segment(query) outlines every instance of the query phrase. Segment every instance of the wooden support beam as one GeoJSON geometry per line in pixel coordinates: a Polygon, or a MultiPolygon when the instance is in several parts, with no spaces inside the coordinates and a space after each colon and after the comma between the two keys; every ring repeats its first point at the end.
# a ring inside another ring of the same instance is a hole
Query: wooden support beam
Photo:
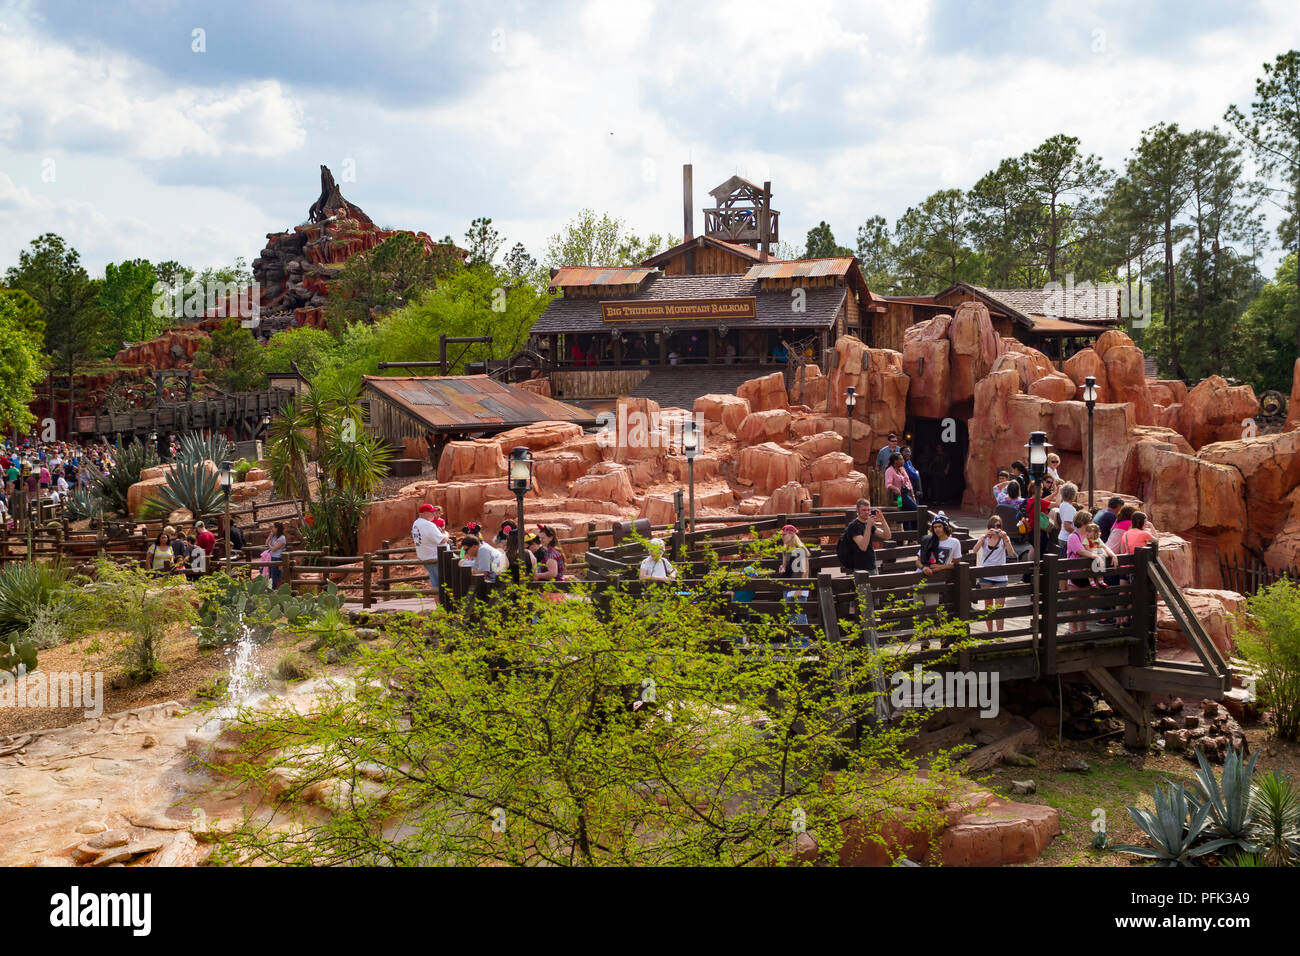
{"type": "Polygon", "coordinates": [[[1149,746],[1151,737],[1150,720],[1150,693],[1138,691],[1136,695],[1131,695],[1111,672],[1104,668],[1092,668],[1086,671],[1086,675],[1108,701],[1123,717],[1126,723],[1126,743],[1130,742],[1144,746],[1149,746]]]}

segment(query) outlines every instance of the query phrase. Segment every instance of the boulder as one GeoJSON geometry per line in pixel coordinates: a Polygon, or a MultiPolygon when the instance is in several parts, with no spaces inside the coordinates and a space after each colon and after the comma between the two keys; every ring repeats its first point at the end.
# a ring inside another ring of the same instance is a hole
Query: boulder
{"type": "Polygon", "coordinates": [[[722,395],[710,394],[696,398],[693,407],[695,413],[703,416],[705,420],[721,423],[733,435],[737,433],[741,423],[753,410],[748,399],[735,395],[722,395]]]}
{"type": "Polygon", "coordinates": [[[848,476],[853,469],[853,460],[846,454],[842,452],[830,452],[812,461],[809,467],[809,481],[815,483],[848,476]]]}
{"type": "MultiPolygon", "coordinates": [[[[802,457],[805,461],[810,462],[831,452],[843,450],[846,443],[844,437],[836,431],[830,430],[815,433],[800,439],[792,445],[792,449],[802,457]]],[[[869,431],[861,437],[869,438],[869,431]]],[[[866,428],[862,426],[865,433],[866,428]]]]}
{"type": "Polygon", "coordinates": [[[1195,450],[1213,442],[1239,440],[1245,437],[1254,417],[1259,412],[1259,404],[1250,385],[1231,386],[1221,376],[1213,375],[1201,382],[1188,392],[1182,404],[1181,416],[1182,432],[1195,450]]]}
{"type": "Polygon", "coordinates": [[[628,466],[613,462],[603,462],[594,466],[588,474],[575,480],[570,487],[570,496],[574,498],[587,499],[625,506],[633,504],[635,497],[628,466]]]}
{"type": "MultiPolygon", "coordinates": [[[[1111,403],[1129,403],[1133,404],[1136,423],[1142,425],[1156,425],[1155,411],[1147,392],[1146,386],[1144,357],[1141,351],[1128,340],[1128,344],[1123,344],[1114,339],[1105,352],[1098,349],[1106,368],[1107,389],[1104,397],[1111,403]]],[[[1128,337],[1117,330],[1108,330],[1098,341],[1112,335],[1128,337]]]]}
{"type": "Polygon", "coordinates": [[[782,515],[810,513],[812,502],[811,492],[798,482],[792,481],[775,489],[770,497],[764,501],[758,514],[782,515]]]}
{"type": "MultiPolygon", "coordinates": [[[[583,428],[576,423],[547,421],[535,423],[500,433],[489,440],[498,444],[502,454],[507,456],[514,447],[520,446],[527,447],[535,453],[540,449],[554,446],[583,435],[583,428]]],[[[620,406],[624,400],[620,398],[620,406]]]]}
{"type": "Polygon", "coordinates": [[[768,375],[746,381],[738,387],[736,393],[738,397],[748,400],[752,410],[756,412],[788,408],[789,402],[783,372],[774,372],[768,375]]]}
{"type": "Polygon", "coordinates": [[[1081,391],[1088,376],[1094,377],[1099,391],[1099,401],[1113,401],[1108,386],[1106,366],[1101,357],[1094,348],[1083,348],[1065,360],[1062,367],[1064,374],[1071,379],[1079,390],[1076,395],[1081,396],[1081,391]]]}
{"type": "Polygon", "coordinates": [[[1300,428],[1300,359],[1297,359],[1293,371],[1293,381],[1289,403],[1288,415],[1285,425],[1287,430],[1300,428]]]}
{"type": "Polygon", "coordinates": [[[859,471],[853,471],[844,476],[811,483],[808,487],[811,492],[820,496],[821,507],[852,507],[859,499],[868,495],[869,485],[867,477],[859,471]]]}
{"type": "Polygon", "coordinates": [[[825,408],[830,381],[817,364],[805,363],[792,375],[792,379],[788,392],[791,404],[797,404],[815,408],[825,408]]]}
{"type": "Polygon", "coordinates": [[[746,444],[757,444],[770,441],[783,441],[789,436],[792,417],[786,409],[771,409],[773,410],[751,412],[741,423],[736,432],[737,439],[746,444]]]}
{"type": "Polygon", "coordinates": [[[1030,384],[1027,393],[1055,402],[1061,402],[1074,399],[1076,390],[1075,383],[1065,375],[1059,374],[1051,374],[1040,378],[1030,384]]]}
{"type": "MultiPolygon", "coordinates": [[[[1232,615],[1238,611],[1245,602],[1244,596],[1236,592],[1213,589],[1184,588],[1183,594],[1194,615],[1202,625],[1219,651],[1227,658],[1235,653],[1232,615]]],[[[1186,636],[1177,625],[1173,616],[1162,600],[1157,607],[1157,641],[1160,646],[1191,649],[1186,636]]]]}
{"type": "Polygon", "coordinates": [[[802,460],[798,454],[771,442],[745,447],[740,453],[738,465],[738,482],[751,485],[757,492],[770,495],[774,490],[791,481],[798,481],[802,467],[802,460]]]}
{"type": "Polygon", "coordinates": [[[448,442],[444,447],[438,461],[437,479],[442,482],[475,478],[494,478],[506,475],[506,462],[502,444],[496,438],[488,439],[448,442]]]}
{"type": "Polygon", "coordinates": [[[1244,478],[1245,487],[1247,545],[1259,550],[1266,548],[1281,530],[1289,515],[1287,498],[1300,484],[1300,430],[1258,436],[1242,440],[1210,443],[1202,447],[1197,455],[1200,460],[1233,467],[1244,478]]]}

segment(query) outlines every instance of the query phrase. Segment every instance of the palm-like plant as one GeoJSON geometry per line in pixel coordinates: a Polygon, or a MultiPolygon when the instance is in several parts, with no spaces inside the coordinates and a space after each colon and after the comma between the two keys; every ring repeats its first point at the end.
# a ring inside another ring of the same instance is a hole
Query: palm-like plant
{"type": "Polygon", "coordinates": [[[205,461],[221,462],[231,456],[233,450],[228,440],[218,433],[202,431],[184,434],[180,442],[180,448],[176,460],[181,463],[190,464],[201,464],[205,461]]]}
{"type": "Polygon", "coordinates": [[[1289,776],[1271,770],[1254,787],[1255,834],[1261,846],[1261,862],[1271,866],[1287,866],[1300,854],[1300,795],[1289,776]]]}
{"type": "Polygon", "coordinates": [[[148,499],[142,508],[143,517],[149,518],[160,517],[179,509],[188,510],[195,519],[219,514],[224,510],[225,500],[216,472],[209,468],[205,462],[193,463],[176,462],[167,474],[165,484],[158,489],[157,497],[148,499]]]}
{"type": "MultiPolygon", "coordinates": [[[[277,492],[296,501],[311,501],[307,473],[307,464],[312,451],[312,443],[307,433],[308,417],[304,406],[292,399],[282,407],[280,414],[273,419],[267,431],[268,445],[267,455],[271,475],[277,492]]],[[[301,398],[310,398],[310,392],[301,398]]]]}
{"type": "Polygon", "coordinates": [[[111,514],[122,517],[131,517],[126,503],[130,486],[140,481],[142,470],[161,463],[152,444],[132,443],[123,447],[115,453],[113,466],[99,476],[96,481],[98,494],[104,510],[111,514]]]}
{"type": "Polygon", "coordinates": [[[355,419],[343,419],[332,432],[321,459],[322,470],[335,490],[349,490],[368,496],[375,492],[388,472],[388,465],[392,458],[392,453],[388,446],[374,434],[365,431],[355,419]]]}
{"type": "Polygon", "coordinates": [[[78,521],[92,517],[98,513],[100,508],[100,500],[98,495],[93,489],[86,487],[78,487],[70,491],[64,500],[63,511],[64,517],[72,521],[78,521]]]}
{"type": "Polygon", "coordinates": [[[1232,839],[1220,838],[1197,844],[1207,833],[1211,810],[1208,802],[1198,807],[1189,800],[1185,785],[1169,783],[1167,790],[1158,785],[1153,792],[1154,811],[1133,807],[1127,808],[1136,823],[1152,842],[1150,846],[1117,845],[1113,849],[1152,860],[1156,866],[1192,866],[1195,858],[1211,853],[1233,843],[1232,839]]]}
{"type": "Polygon", "coordinates": [[[1251,810],[1253,773],[1257,754],[1244,761],[1239,750],[1230,747],[1225,757],[1221,784],[1201,750],[1197,747],[1196,754],[1199,765],[1196,778],[1201,795],[1188,794],[1194,810],[1207,805],[1210,811],[1211,825],[1209,831],[1211,835],[1228,839],[1246,853],[1254,853],[1259,848],[1252,838],[1254,829],[1251,810]]]}

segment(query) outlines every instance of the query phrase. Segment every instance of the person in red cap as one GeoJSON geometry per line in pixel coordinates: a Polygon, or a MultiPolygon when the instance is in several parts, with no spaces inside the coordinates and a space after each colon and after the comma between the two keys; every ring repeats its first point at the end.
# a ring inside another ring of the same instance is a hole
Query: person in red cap
{"type": "Polygon", "coordinates": [[[422,563],[428,575],[435,597],[439,594],[438,552],[446,541],[448,536],[441,526],[444,522],[433,517],[436,513],[436,506],[426,503],[419,505],[416,521],[412,525],[411,536],[416,552],[417,560],[422,563]]]}
{"type": "Polygon", "coordinates": [[[809,578],[809,552],[807,548],[802,542],[794,525],[787,524],[782,527],[780,531],[784,548],[778,573],[780,577],[799,578],[809,578]]]}

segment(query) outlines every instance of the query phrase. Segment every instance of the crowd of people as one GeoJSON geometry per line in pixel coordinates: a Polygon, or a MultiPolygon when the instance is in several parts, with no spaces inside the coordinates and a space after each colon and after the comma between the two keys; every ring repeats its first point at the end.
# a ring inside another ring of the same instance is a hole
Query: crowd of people
{"type": "Polygon", "coordinates": [[[0,445],[0,518],[9,529],[15,525],[24,509],[41,500],[57,505],[74,489],[88,486],[97,475],[112,465],[112,449],[102,445],[85,446],[67,442],[39,442],[27,438],[16,441],[11,439],[0,445]]]}

